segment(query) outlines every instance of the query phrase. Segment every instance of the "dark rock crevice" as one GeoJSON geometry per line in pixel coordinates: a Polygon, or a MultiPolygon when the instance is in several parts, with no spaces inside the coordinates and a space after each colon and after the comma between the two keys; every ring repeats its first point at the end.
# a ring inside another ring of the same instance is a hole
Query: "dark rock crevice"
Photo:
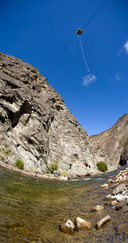
{"type": "Polygon", "coordinates": [[[119,164],[122,166],[126,165],[128,162],[128,140],[127,140],[124,146],[124,148],[121,154],[119,164]]]}
{"type": "Polygon", "coordinates": [[[3,123],[5,123],[5,117],[0,114],[0,121],[3,123]]]}
{"type": "Polygon", "coordinates": [[[14,127],[18,124],[19,118],[20,120],[21,115],[26,114],[31,114],[32,110],[32,104],[27,100],[25,100],[21,107],[19,111],[15,112],[12,116],[11,114],[12,127],[14,127]]]}
{"type": "Polygon", "coordinates": [[[15,102],[15,96],[13,95],[6,94],[8,95],[2,95],[0,98],[1,99],[6,101],[12,104],[13,103],[15,102]]]}
{"type": "MultiPolygon", "coordinates": [[[[3,116],[1,112],[0,116],[0,120],[2,121],[3,124],[5,121],[5,119],[9,119],[11,122],[12,127],[14,128],[18,123],[21,116],[21,115],[26,114],[27,114],[31,115],[32,109],[32,104],[27,100],[25,100],[18,111],[14,112],[9,105],[9,104],[6,103],[5,105],[4,102],[0,102],[0,104],[4,111],[4,112],[3,116]]],[[[3,96],[3,99],[6,99],[4,98],[8,99],[8,98],[3,96]]],[[[28,123],[30,117],[30,115],[27,120],[28,123]]],[[[11,99],[15,99],[14,97],[11,99]]],[[[9,98],[10,100],[10,97],[9,98]]]]}

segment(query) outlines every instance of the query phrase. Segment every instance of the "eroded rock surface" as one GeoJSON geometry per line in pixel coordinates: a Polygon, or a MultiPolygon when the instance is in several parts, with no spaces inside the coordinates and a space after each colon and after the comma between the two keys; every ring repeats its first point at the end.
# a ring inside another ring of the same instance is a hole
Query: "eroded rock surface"
{"type": "Polygon", "coordinates": [[[70,112],[65,105],[62,97],[48,83],[47,79],[42,76],[37,69],[26,63],[16,58],[0,53],[0,137],[1,141],[0,150],[0,156],[1,164],[11,167],[15,167],[15,163],[17,159],[22,159],[24,162],[24,170],[30,173],[34,173],[45,174],[50,172],[50,167],[51,163],[57,160],[58,162],[58,169],[57,174],[72,177],[89,175],[97,173],[96,160],[90,144],[90,138],[73,115],[70,112]]]}
{"type": "Polygon", "coordinates": [[[124,147],[121,153],[119,164],[122,166],[127,164],[128,162],[128,139],[127,139],[124,145],[124,147]]]}
{"type": "Polygon", "coordinates": [[[92,140],[92,144],[93,150],[94,151],[96,155],[96,159],[99,161],[103,161],[107,163],[109,168],[115,169],[121,165],[126,165],[128,160],[128,114],[126,114],[122,116],[113,127],[108,130],[97,135],[95,135],[91,136],[92,140]]]}

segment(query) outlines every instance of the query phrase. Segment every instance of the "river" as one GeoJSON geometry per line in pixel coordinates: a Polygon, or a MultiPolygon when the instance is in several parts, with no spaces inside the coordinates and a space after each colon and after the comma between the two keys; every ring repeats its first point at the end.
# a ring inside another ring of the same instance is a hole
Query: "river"
{"type": "Polygon", "coordinates": [[[128,242],[128,212],[118,211],[107,205],[105,205],[105,209],[101,212],[91,212],[91,208],[98,204],[103,205],[106,203],[105,196],[109,194],[110,189],[106,189],[99,187],[110,178],[117,174],[119,170],[113,172],[91,177],[66,181],[49,180],[25,175],[17,172],[10,171],[4,168],[0,167],[0,242],[7,243],[28,243],[30,242],[35,243],[39,242],[50,243],[73,243],[80,242],[84,243],[103,242],[114,242],[118,243],[123,242],[128,242]],[[92,229],[90,230],[76,232],[72,235],[66,234],[59,231],[59,224],[65,219],[70,219],[74,222],[75,217],[80,217],[89,221],[92,222],[92,229]],[[95,229],[96,222],[108,214],[111,216],[111,221],[107,223],[101,228],[98,230],[95,229]]]}

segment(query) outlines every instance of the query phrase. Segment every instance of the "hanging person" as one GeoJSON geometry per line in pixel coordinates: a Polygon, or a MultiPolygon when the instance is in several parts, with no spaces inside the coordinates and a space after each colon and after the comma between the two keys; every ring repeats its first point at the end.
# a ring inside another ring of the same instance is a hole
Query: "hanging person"
{"type": "Polygon", "coordinates": [[[83,32],[83,29],[81,29],[79,28],[76,32],[76,33],[79,37],[83,32]]]}

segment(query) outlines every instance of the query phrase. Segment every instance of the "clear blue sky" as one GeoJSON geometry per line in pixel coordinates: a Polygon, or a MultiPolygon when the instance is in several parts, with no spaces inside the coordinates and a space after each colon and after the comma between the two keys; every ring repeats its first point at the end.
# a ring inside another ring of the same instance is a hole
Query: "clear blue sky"
{"type": "Polygon", "coordinates": [[[26,62],[39,69],[42,75],[48,79],[50,85],[57,90],[64,99],[66,106],[74,115],[78,120],[82,126],[90,135],[99,133],[109,128],[115,124],[119,117],[128,112],[128,0],[108,0],[103,7],[105,0],[21,0],[5,0],[0,2],[0,52],[14,56],[26,62]],[[84,28],[83,34],[81,35],[81,39],[84,53],[91,73],[88,73],[85,65],[80,46],[79,39],[76,34],[77,28],[84,28]]]}

